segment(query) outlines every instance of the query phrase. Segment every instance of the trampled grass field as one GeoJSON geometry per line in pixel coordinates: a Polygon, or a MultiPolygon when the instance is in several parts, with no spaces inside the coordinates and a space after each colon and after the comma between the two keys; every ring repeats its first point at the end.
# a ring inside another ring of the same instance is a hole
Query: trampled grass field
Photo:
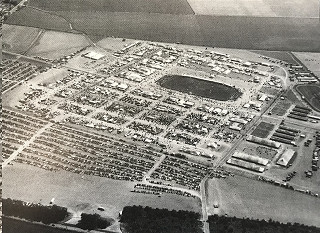
{"type": "Polygon", "coordinates": [[[293,56],[291,56],[290,52],[284,51],[273,51],[260,50],[256,51],[252,51],[263,56],[265,56],[279,60],[280,60],[293,64],[298,64],[296,60],[295,60],[293,56]]]}
{"type": "Polygon", "coordinates": [[[272,130],[273,130],[275,125],[274,125],[270,123],[265,122],[261,122],[255,129],[252,133],[252,135],[262,138],[267,138],[267,137],[272,130]]]}
{"type": "Polygon", "coordinates": [[[41,37],[34,46],[28,53],[28,55],[33,56],[39,56],[48,58],[52,59],[56,59],[66,55],[68,55],[86,46],[90,45],[89,41],[85,37],[84,35],[78,34],[60,32],[50,31],[46,31],[41,37]]]}
{"type": "Polygon", "coordinates": [[[220,179],[210,180],[208,189],[209,193],[208,201],[209,201],[210,212],[213,213],[213,203],[215,202],[219,203],[219,208],[220,214],[227,214],[230,216],[247,217],[257,219],[262,219],[269,220],[270,218],[282,222],[297,222],[309,225],[320,226],[319,210],[320,208],[320,198],[316,198],[311,196],[287,189],[247,178],[238,176],[225,179],[220,179]]]}
{"type": "Polygon", "coordinates": [[[293,0],[289,1],[287,0],[283,1],[273,0],[216,0],[188,0],[192,8],[196,14],[201,15],[219,15],[242,16],[249,16],[272,17],[300,17],[298,18],[307,17],[319,17],[318,11],[319,7],[319,0],[293,0]]]}
{"type": "Polygon", "coordinates": [[[192,9],[186,0],[115,0],[117,1],[111,0],[61,0],[57,1],[43,0],[31,0],[29,5],[35,7],[51,11],[63,11],[86,12],[94,12],[98,11],[107,12],[133,12],[152,13],[175,14],[194,14],[192,9]]]}
{"type": "Polygon", "coordinates": [[[28,49],[36,39],[39,34],[41,33],[41,29],[29,27],[10,25],[5,24],[2,26],[3,40],[3,48],[7,51],[13,52],[16,53],[23,53],[27,51],[28,49]],[[23,40],[20,39],[23,38],[23,40]]]}
{"type": "Polygon", "coordinates": [[[119,213],[125,205],[136,205],[149,206],[155,208],[164,208],[180,210],[188,210],[197,212],[201,212],[200,200],[172,194],[165,194],[161,197],[149,194],[150,195],[130,192],[133,188],[134,182],[113,180],[101,177],[91,176],[83,176],[65,171],[53,172],[48,171],[38,168],[20,164],[15,164],[12,166],[6,167],[3,172],[3,198],[9,198],[48,205],[51,199],[55,197],[55,204],[62,206],[68,207],[70,212],[74,213],[80,211],[88,206],[103,206],[105,210],[104,214],[112,218],[117,218],[119,213]]]}
{"type": "Polygon", "coordinates": [[[303,95],[305,99],[309,104],[312,108],[319,112],[320,112],[320,85],[312,84],[307,84],[305,85],[299,85],[295,87],[298,92],[302,95],[303,95]]]}
{"type": "Polygon", "coordinates": [[[320,78],[320,53],[304,53],[298,52],[293,54],[311,71],[320,78]]]}
{"type": "Polygon", "coordinates": [[[283,101],[278,101],[274,107],[272,108],[271,113],[279,116],[284,116],[288,110],[290,108],[291,104],[289,101],[285,101],[281,100],[283,101]]]}

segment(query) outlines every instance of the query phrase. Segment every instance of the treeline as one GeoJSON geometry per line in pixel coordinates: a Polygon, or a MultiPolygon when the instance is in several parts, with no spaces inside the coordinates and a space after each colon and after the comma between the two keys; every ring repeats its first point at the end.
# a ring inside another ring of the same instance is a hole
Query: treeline
{"type": "Polygon", "coordinates": [[[82,213],[81,216],[81,218],[77,225],[77,227],[86,230],[103,229],[111,225],[111,222],[97,214],[90,214],[82,213]]]}
{"type": "Polygon", "coordinates": [[[135,233],[202,233],[202,224],[199,220],[200,218],[200,214],[188,211],[181,211],[162,209],[153,209],[149,207],[135,206],[126,206],[123,210],[120,221],[124,224],[126,232],[135,233]]]}
{"type": "Polygon", "coordinates": [[[65,219],[68,215],[67,208],[54,205],[50,206],[45,206],[38,204],[29,203],[18,200],[7,199],[3,199],[2,205],[3,211],[3,215],[8,216],[16,217],[24,219],[31,221],[41,222],[45,224],[56,223],[61,221],[65,219]]]}
{"type": "Polygon", "coordinates": [[[212,215],[214,216],[209,216],[209,220],[208,220],[210,228],[210,233],[217,233],[215,232],[224,233],[320,233],[320,229],[315,227],[307,226],[296,223],[292,224],[287,222],[286,224],[271,220],[268,221],[264,220],[257,220],[246,218],[241,218],[212,215]]]}
{"type": "MultiPolygon", "coordinates": [[[[179,211],[163,209],[153,209],[149,207],[135,206],[126,206],[123,210],[120,220],[124,227],[126,232],[135,233],[203,233],[203,225],[200,220],[200,214],[188,211],[179,211]]],[[[289,223],[284,224],[277,221],[256,220],[247,218],[242,218],[223,216],[214,215],[209,217],[208,221],[210,229],[210,233],[288,233],[320,233],[320,228],[296,223],[293,224],[289,223]]]]}
{"type": "Polygon", "coordinates": [[[42,224],[41,223],[33,222],[22,220],[17,218],[7,217],[4,216],[2,220],[3,220],[3,227],[2,232],[5,233],[79,233],[79,231],[62,228],[58,228],[54,226],[42,224]]]}

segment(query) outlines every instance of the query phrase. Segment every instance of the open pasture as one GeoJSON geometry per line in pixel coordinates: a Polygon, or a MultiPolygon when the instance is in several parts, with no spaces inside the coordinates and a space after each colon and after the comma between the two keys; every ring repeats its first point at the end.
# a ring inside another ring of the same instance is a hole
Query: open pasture
{"type": "Polygon", "coordinates": [[[315,0],[296,0],[288,1],[266,0],[214,0],[216,1],[208,0],[188,0],[192,8],[197,15],[218,15],[241,16],[249,16],[272,17],[295,17],[299,18],[306,17],[318,17],[319,1],[315,0]]]}
{"type": "Polygon", "coordinates": [[[214,213],[213,203],[219,203],[219,208],[220,214],[228,214],[229,216],[246,217],[258,219],[264,219],[268,221],[270,218],[282,222],[297,222],[309,225],[320,226],[320,220],[318,215],[318,211],[320,207],[320,199],[318,198],[280,187],[243,177],[239,176],[234,176],[236,177],[225,179],[214,179],[209,181],[208,186],[209,194],[208,198],[209,204],[209,212],[214,213]]]}
{"type": "Polygon", "coordinates": [[[167,1],[159,0],[116,0],[118,1],[110,0],[62,0],[58,1],[42,0],[30,0],[30,6],[31,6],[50,11],[60,11],[89,12],[101,11],[104,12],[136,12],[151,13],[174,14],[193,14],[193,11],[187,1],[188,0],[165,0],[167,1]]]}
{"type": "Polygon", "coordinates": [[[51,59],[57,59],[63,56],[65,56],[77,51],[78,50],[91,44],[89,42],[83,35],[70,33],[47,31],[41,37],[34,46],[28,53],[28,55],[35,56],[39,56],[51,59]]]}
{"type": "Polygon", "coordinates": [[[16,53],[21,53],[19,54],[26,52],[28,49],[36,39],[41,32],[41,29],[37,28],[20,26],[4,24],[2,27],[3,41],[3,48],[4,50],[16,53]],[[23,38],[23,40],[20,39],[23,38]]]}

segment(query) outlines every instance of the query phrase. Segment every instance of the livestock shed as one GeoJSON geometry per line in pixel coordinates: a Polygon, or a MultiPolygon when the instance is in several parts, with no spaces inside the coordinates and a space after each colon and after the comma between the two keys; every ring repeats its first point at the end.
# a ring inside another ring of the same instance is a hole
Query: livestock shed
{"type": "Polygon", "coordinates": [[[266,166],[269,162],[269,160],[267,159],[256,156],[251,155],[244,153],[236,151],[232,156],[232,157],[236,158],[250,162],[261,165],[266,166]]]}
{"type": "Polygon", "coordinates": [[[265,171],[265,168],[257,165],[256,164],[247,162],[242,160],[231,158],[227,160],[227,163],[232,165],[247,169],[254,171],[259,172],[261,173],[265,171]]]}
{"type": "Polygon", "coordinates": [[[287,167],[289,163],[294,157],[294,156],[296,153],[295,151],[291,149],[288,149],[284,151],[284,152],[279,159],[278,158],[277,164],[282,166],[287,167]]]}
{"type": "Polygon", "coordinates": [[[267,139],[263,139],[255,136],[249,135],[248,134],[247,141],[255,143],[266,146],[278,149],[281,147],[281,143],[275,142],[267,139]]]}

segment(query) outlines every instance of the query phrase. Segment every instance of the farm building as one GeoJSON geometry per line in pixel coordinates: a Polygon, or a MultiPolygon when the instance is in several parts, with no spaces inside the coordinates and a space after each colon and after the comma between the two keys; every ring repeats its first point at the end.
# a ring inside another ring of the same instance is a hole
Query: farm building
{"type": "Polygon", "coordinates": [[[261,157],[251,155],[236,151],[232,156],[232,157],[236,158],[250,162],[261,165],[266,166],[269,162],[269,160],[264,158],[259,158],[261,157]]]}
{"type": "Polygon", "coordinates": [[[253,163],[247,162],[242,160],[231,158],[232,159],[228,159],[227,162],[229,164],[240,167],[254,171],[259,172],[261,173],[265,171],[265,168],[257,165],[253,163]]]}
{"type": "Polygon", "coordinates": [[[291,149],[288,149],[284,151],[284,152],[279,159],[278,158],[277,164],[282,166],[287,167],[289,163],[295,154],[296,153],[295,151],[291,149]]]}
{"type": "Polygon", "coordinates": [[[247,141],[255,143],[262,145],[263,145],[274,148],[279,149],[281,145],[280,143],[276,142],[266,139],[262,139],[258,137],[250,135],[247,137],[247,141]]]}

